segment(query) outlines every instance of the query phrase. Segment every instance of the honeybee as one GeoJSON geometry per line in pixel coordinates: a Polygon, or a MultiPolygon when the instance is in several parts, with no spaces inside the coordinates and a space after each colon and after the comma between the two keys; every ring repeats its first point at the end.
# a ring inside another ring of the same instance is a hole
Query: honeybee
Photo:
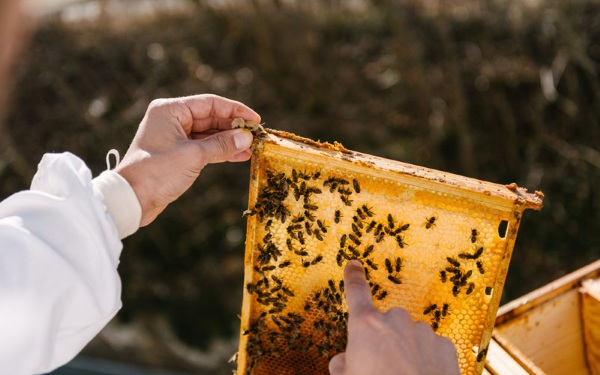
{"type": "Polygon", "coordinates": [[[352,223],[351,225],[352,229],[356,235],[360,236],[358,237],[362,236],[362,235],[359,230],[356,224],[352,223]]]}
{"type": "Polygon", "coordinates": [[[271,219],[270,219],[266,222],[265,227],[265,231],[268,231],[270,228],[272,224],[273,220],[271,219]]]}
{"type": "Polygon", "coordinates": [[[483,252],[484,248],[483,247],[479,247],[481,248],[478,248],[476,252],[473,255],[472,259],[478,259],[481,255],[483,252]]]}
{"type": "Polygon", "coordinates": [[[448,303],[444,303],[443,306],[442,311],[441,313],[442,317],[446,317],[448,313],[449,304],[448,303]]]}
{"type": "Polygon", "coordinates": [[[423,312],[424,315],[426,315],[428,314],[437,308],[437,304],[434,303],[425,308],[425,310],[423,312]]]}
{"type": "Polygon", "coordinates": [[[370,210],[372,209],[367,206],[368,205],[363,205],[362,208],[365,213],[370,217],[373,217],[374,215],[374,213],[370,210]]]}
{"type": "Polygon", "coordinates": [[[353,183],[354,191],[355,189],[356,193],[360,193],[361,189],[360,188],[359,182],[355,179],[353,179],[353,183]]]}
{"type": "Polygon", "coordinates": [[[323,241],[324,239],[320,231],[321,230],[315,229],[314,231],[314,235],[318,240],[323,241]]]}
{"type": "Polygon", "coordinates": [[[303,259],[302,264],[302,266],[305,268],[309,267],[311,264],[311,262],[309,261],[304,261],[303,259]]]}
{"type": "Polygon", "coordinates": [[[305,228],[307,235],[312,235],[313,233],[312,228],[309,222],[305,222],[305,228]]]}
{"type": "Polygon", "coordinates": [[[473,255],[468,253],[460,253],[458,256],[459,258],[464,259],[471,259],[473,255]]]}
{"type": "Polygon", "coordinates": [[[314,222],[315,221],[315,217],[310,211],[306,210],[304,212],[304,217],[309,220],[314,222]]]}
{"type": "Polygon", "coordinates": [[[256,214],[256,211],[250,209],[243,211],[242,217],[252,216],[256,214]]]}
{"type": "Polygon", "coordinates": [[[368,225],[366,229],[366,233],[370,233],[376,225],[377,223],[375,221],[371,221],[369,225],[368,225]]]}
{"type": "Polygon", "coordinates": [[[312,265],[314,265],[322,261],[323,260],[323,256],[319,254],[319,255],[316,256],[311,262],[312,265]]]}
{"type": "Polygon", "coordinates": [[[360,257],[360,252],[359,252],[352,246],[348,246],[348,250],[356,257],[360,257]]]}
{"type": "Polygon", "coordinates": [[[356,211],[358,215],[362,220],[366,220],[367,216],[366,215],[361,208],[358,208],[356,211]]]}
{"type": "Polygon", "coordinates": [[[331,279],[329,279],[328,282],[328,284],[331,289],[331,290],[335,291],[336,290],[334,281],[331,279]]]}
{"type": "Polygon", "coordinates": [[[396,272],[400,272],[401,271],[402,263],[402,259],[399,257],[396,258],[395,266],[395,270],[396,272]]]}
{"type": "Polygon", "coordinates": [[[472,243],[475,243],[477,241],[477,237],[479,233],[476,229],[472,229],[471,232],[471,236],[470,238],[472,243]]]}
{"type": "Polygon", "coordinates": [[[285,287],[282,287],[282,291],[288,295],[288,296],[293,297],[296,295],[289,289],[285,287]]]}
{"type": "Polygon", "coordinates": [[[385,234],[384,232],[380,232],[377,236],[375,241],[377,242],[375,243],[380,243],[383,239],[385,234]]]}
{"type": "Polygon", "coordinates": [[[378,301],[379,300],[383,300],[388,294],[388,292],[384,290],[384,291],[381,292],[379,296],[377,296],[378,301]]]}
{"type": "Polygon", "coordinates": [[[312,177],[313,180],[315,180],[319,178],[320,176],[320,171],[318,171],[314,173],[312,177]]]}
{"type": "Polygon", "coordinates": [[[447,277],[446,272],[445,270],[441,270],[440,273],[440,278],[443,283],[445,283],[447,281],[447,277]]]}
{"type": "Polygon", "coordinates": [[[397,235],[396,238],[396,240],[400,248],[404,248],[405,243],[403,237],[399,235],[397,235]]]}
{"type": "Polygon", "coordinates": [[[470,282],[467,290],[466,293],[468,295],[472,293],[474,289],[475,285],[475,284],[471,282],[471,284],[470,282]]]}
{"type": "Polygon", "coordinates": [[[371,260],[370,259],[366,259],[366,263],[374,270],[378,270],[378,266],[371,260]]]}
{"type": "Polygon", "coordinates": [[[343,203],[347,205],[347,206],[351,206],[352,204],[352,200],[349,199],[347,195],[341,195],[340,197],[343,203]]]}
{"type": "Polygon", "coordinates": [[[340,210],[336,210],[335,212],[335,216],[334,219],[335,223],[339,223],[341,218],[341,214],[340,210]]]}
{"type": "Polygon", "coordinates": [[[400,284],[403,282],[400,279],[392,275],[388,275],[388,279],[394,283],[396,284],[400,284]]]}
{"type": "Polygon", "coordinates": [[[323,233],[327,233],[327,228],[325,224],[320,220],[318,218],[317,223],[319,227],[323,233]]]}
{"type": "MultiPolygon", "coordinates": [[[[364,228],[362,221],[358,216],[354,215],[353,217],[352,215],[352,221],[354,221],[354,224],[360,228],[364,228]]],[[[360,208],[359,209],[360,211],[360,208]]]]}
{"type": "Polygon", "coordinates": [[[279,263],[279,268],[283,268],[287,267],[291,265],[291,261],[287,260],[285,261],[280,264],[279,263]]]}
{"type": "Polygon", "coordinates": [[[346,240],[347,236],[345,233],[344,236],[343,234],[340,240],[340,247],[345,247],[346,240]]]}
{"type": "Polygon", "coordinates": [[[388,225],[390,229],[394,229],[395,223],[395,222],[392,215],[390,214],[389,213],[387,217],[388,223],[388,225]]]}
{"type": "Polygon", "coordinates": [[[484,274],[485,272],[485,270],[484,270],[482,261],[477,261],[476,264],[477,268],[480,273],[480,274],[484,274]]]}
{"type": "Polygon", "coordinates": [[[437,219],[437,217],[435,216],[431,216],[433,217],[426,218],[425,228],[428,229],[429,229],[435,226],[435,222],[437,219]]]}
{"type": "Polygon", "coordinates": [[[287,228],[287,232],[290,233],[297,230],[301,229],[302,225],[298,223],[295,224],[291,225],[290,224],[287,228]]]}
{"type": "Polygon", "coordinates": [[[342,262],[343,252],[340,250],[337,255],[336,258],[336,262],[339,267],[343,266],[342,265],[342,262]]]}
{"type": "Polygon", "coordinates": [[[373,250],[374,249],[374,245],[369,245],[371,246],[368,246],[366,250],[363,252],[362,256],[365,257],[369,256],[373,250]]]}
{"type": "Polygon", "coordinates": [[[385,259],[385,264],[387,271],[387,272],[391,274],[393,272],[392,263],[390,260],[391,259],[385,259]]]}
{"type": "Polygon", "coordinates": [[[437,321],[433,321],[431,325],[431,326],[434,331],[438,331],[437,330],[439,327],[439,323],[437,321]]]}
{"type": "Polygon", "coordinates": [[[484,349],[478,353],[477,358],[477,362],[481,362],[486,354],[487,354],[488,349],[486,349],[488,348],[484,349]]]}
{"type": "Polygon", "coordinates": [[[378,284],[374,284],[372,287],[371,292],[373,296],[379,291],[380,287],[380,285],[378,284]]]}
{"type": "Polygon", "coordinates": [[[460,293],[460,289],[461,289],[460,285],[455,284],[453,287],[453,288],[452,292],[454,297],[455,297],[460,293]]]}
{"type": "Polygon", "coordinates": [[[357,245],[361,245],[361,241],[355,236],[352,234],[348,234],[348,238],[349,238],[357,245]]]}
{"type": "Polygon", "coordinates": [[[403,231],[407,230],[410,226],[410,224],[406,223],[408,224],[405,224],[399,227],[394,233],[395,234],[401,233],[403,231]]]}
{"type": "MultiPolygon", "coordinates": [[[[275,293],[282,289],[282,286],[281,285],[277,285],[271,289],[270,292],[271,293],[275,293]]],[[[272,300],[275,301],[277,301],[277,299],[272,300]]]]}
{"type": "Polygon", "coordinates": [[[447,261],[452,265],[456,267],[460,267],[460,263],[455,259],[451,257],[447,257],[447,261]]]}

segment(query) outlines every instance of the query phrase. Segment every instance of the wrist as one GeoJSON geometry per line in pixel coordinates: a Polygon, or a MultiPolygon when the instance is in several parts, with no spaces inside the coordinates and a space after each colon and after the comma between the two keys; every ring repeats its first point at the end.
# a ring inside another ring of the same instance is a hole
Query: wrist
{"type": "Polygon", "coordinates": [[[113,219],[117,228],[120,238],[122,239],[136,232],[139,227],[142,214],[142,209],[136,194],[128,182],[120,175],[112,171],[108,170],[93,179],[93,184],[101,193],[107,211],[113,219]]]}

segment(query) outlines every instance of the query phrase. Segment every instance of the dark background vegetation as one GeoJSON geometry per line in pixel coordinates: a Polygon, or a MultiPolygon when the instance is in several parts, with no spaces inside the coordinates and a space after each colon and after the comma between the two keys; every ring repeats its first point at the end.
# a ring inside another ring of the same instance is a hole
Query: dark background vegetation
{"type": "MultiPolygon", "coordinates": [[[[357,9],[341,1],[254,2],[209,7],[201,1],[190,2],[190,9],[184,12],[65,23],[54,17],[42,20],[32,38],[27,52],[20,61],[12,110],[0,133],[4,139],[0,157],[0,198],[27,187],[43,152],[68,150],[82,157],[97,175],[105,168],[105,152],[113,147],[124,153],[149,102],[155,98],[211,92],[245,102],[261,114],[266,126],[325,141],[338,141],[350,149],[500,183],[513,183],[546,193],[544,210],[525,212],[503,296],[504,303],[599,258],[600,114],[600,0],[473,1],[362,1],[357,9]]],[[[218,337],[236,337],[242,289],[244,222],[240,213],[247,207],[248,163],[208,166],[195,186],[148,228],[127,239],[121,261],[124,306],[117,319],[124,323],[155,316],[164,317],[179,338],[192,347],[205,349],[218,337]]]]}

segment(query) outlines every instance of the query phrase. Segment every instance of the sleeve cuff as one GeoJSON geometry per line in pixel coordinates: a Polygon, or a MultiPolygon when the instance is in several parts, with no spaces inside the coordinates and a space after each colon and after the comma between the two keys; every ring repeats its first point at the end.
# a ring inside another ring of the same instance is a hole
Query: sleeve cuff
{"type": "Polygon", "coordinates": [[[93,179],[93,184],[101,193],[107,210],[114,220],[121,239],[122,239],[136,232],[140,225],[141,217],[141,207],[137,197],[133,189],[123,177],[114,171],[109,170],[103,172],[97,177],[93,179]]]}

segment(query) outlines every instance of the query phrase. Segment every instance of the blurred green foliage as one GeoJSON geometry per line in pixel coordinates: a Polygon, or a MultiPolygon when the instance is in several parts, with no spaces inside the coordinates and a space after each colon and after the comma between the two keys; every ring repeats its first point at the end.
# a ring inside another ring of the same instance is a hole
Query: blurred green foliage
{"type": "MultiPolygon", "coordinates": [[[[214,7],[197,0],[191,11],[136,19],[65,23],[55,18],[42,21],[19,65],[12,111],[2,130],[11,147],[0,154],[0,197],[26,187],[43,152],[69,150],[87,161],[95,174],[104,169],[105,152],[113,147],[124,153],[149,102],[155,98],[210,92],[242,101],[259,112],[267,126],[326,141],[339,141],[350,149],[500,183],[513,183],[546,193],[545,206],[541,212],[525,212],[504,293],[504,303],[598,258],[600,225],[600,83],[598,79],[600,55],[600,4],[599,0],[479,1],[371,1],[352,8],[337,2],[242,2],[214,7]]],[[[237,333],[243,275],[243,246],[245,223],[240,214],[247,206],[248,163],[208,166],[195,186],[148,228],[127,239],[121,261],[124,307],[119,316],[124,321],[152,312],[166,315],[183,341],[202,348],[213,338],[237,333]]]]}

